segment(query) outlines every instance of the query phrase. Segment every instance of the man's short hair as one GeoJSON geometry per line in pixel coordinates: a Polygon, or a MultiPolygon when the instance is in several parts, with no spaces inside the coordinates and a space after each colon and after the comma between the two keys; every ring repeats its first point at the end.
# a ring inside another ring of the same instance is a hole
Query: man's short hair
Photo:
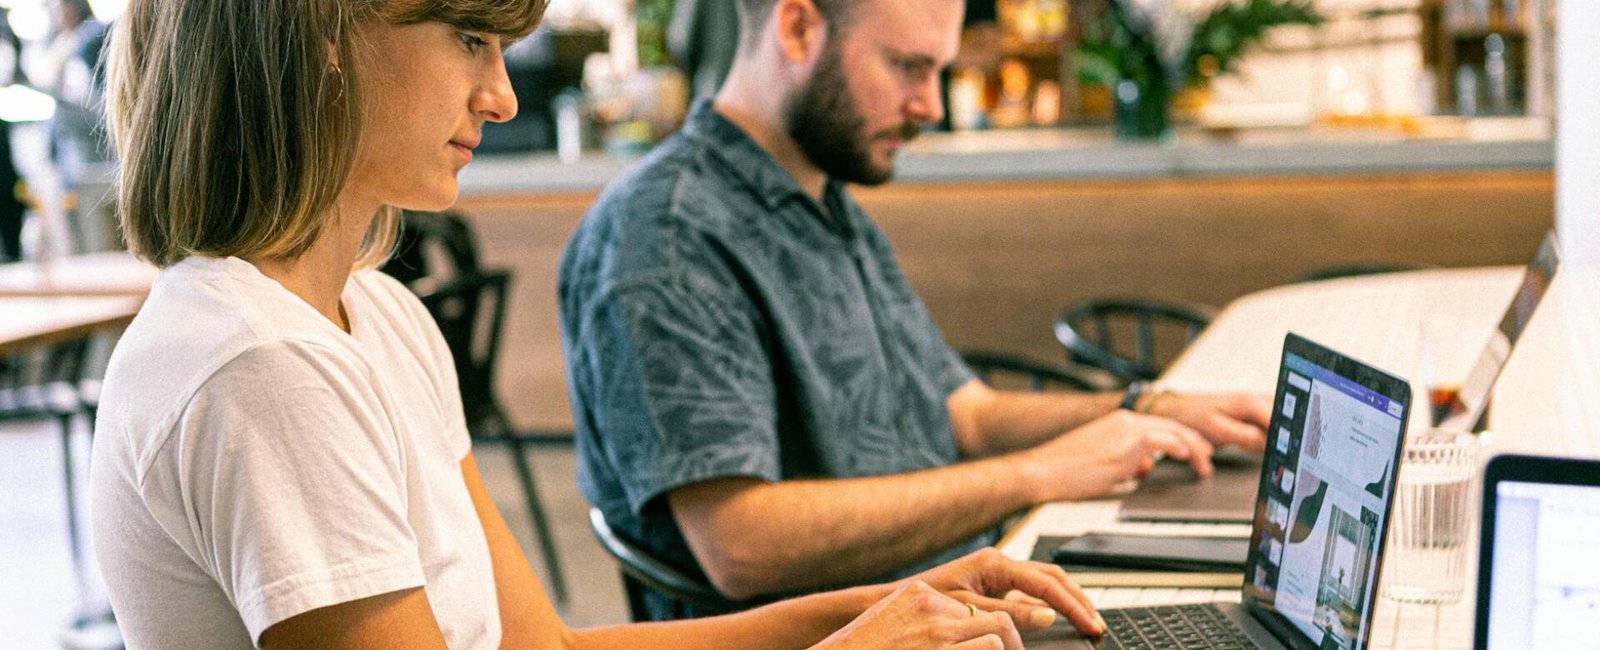
{"type": "MultiPolygon", "coordinates": [[[[764,23],[769,17],[778,0],[737,0],[742,37],[740,45],[741,49],[752,45],[759,37],[764,23]]],[[[823,17],[831,35],[836,37],[848,25],[852,16],[860,3],[860,0],[811,0],[823,17]]]]}

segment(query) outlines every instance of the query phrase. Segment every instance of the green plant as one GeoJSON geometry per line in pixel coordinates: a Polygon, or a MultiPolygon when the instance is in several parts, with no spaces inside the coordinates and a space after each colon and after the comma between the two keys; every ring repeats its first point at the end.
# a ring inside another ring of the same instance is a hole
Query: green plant
{"type": "Polygon", "coordinates": [[[1122,80],[1132,80],[1141,85],[1159,83],[1173,89],[1193,85],[1205,85],[1213,77],[1233,71],[1239,58],[1272,28],[1285,25],[1318,25],[1324,20],[1309,0],[1228,0],[1219,3],[1186,30],[1188,23],[1175,17],[1154,15],[1132,0],[1109,0],[1099,22],[1085,24],[1079,50],[1081,75],[1085,81],[1113,86],[1122,80]]]}
{"type": "Polygon", "coordinates": [[[1226,2],[1216,7],[1196,24],[1182,62],[1183,81],[1189,85],[1202,85],[1210,78],[1231,72],[1240,56],[1252,45],[1260,41],[1271,28],[1286,25],[1318,26],[1324,19],[1313,7],[1311,0],[1246,0],[1242,3],[1226,2]]]}

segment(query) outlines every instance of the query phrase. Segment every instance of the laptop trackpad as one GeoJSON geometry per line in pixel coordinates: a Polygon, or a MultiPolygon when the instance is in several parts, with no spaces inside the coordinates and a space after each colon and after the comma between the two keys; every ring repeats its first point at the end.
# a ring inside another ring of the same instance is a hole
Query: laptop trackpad
{"type": "Polygon", "coordinates": [[[1023,633],[1022,637],[1025,647],[1031,650],[1084,650],[1093,649],[1095,645],[1061,617],[1053,626],[1044,630],[1023,633]]]}

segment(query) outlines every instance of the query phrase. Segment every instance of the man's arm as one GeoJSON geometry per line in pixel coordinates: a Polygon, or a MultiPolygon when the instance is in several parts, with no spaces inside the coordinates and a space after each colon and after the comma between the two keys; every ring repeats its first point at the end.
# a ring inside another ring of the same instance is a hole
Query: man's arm
{"type": "MultiPolygon", "coordinates": [[[[1052,393],[997,391],[974,379],[954,391],[946,402],[959,447],[965,457],[985,457],[1036,446],[1116,409],[1124,393],[1052,393]]],[[[1241,394],[1198,395],[1146,390],[1135,405],[1137,411],[1175,420],[1199,434],[1207,444],[1191,443],[1192,461],[1197,471],[1209,472],[1210,446],[1231,445],[1254,451],[1263,450],[1270,416],[1270,397],[1241,394]]]]}
{"type": "Polygon", "coordinates": [[[871,578],[893,568],[909,566],[991,527],[1010,514],[1035,503],[1099,496],[1124,480],[1149,469],[1153,452],[1160,451],[1178,458],[1189,458],[1198,435],[1171,420],[1118,411],[1031,449],[945,467],[894,475],[845,479],[792,480],[770,483],[748,478],[713,479],[678,487],[668,493],[669,506],[697,559],[719,591],[735,599],[871,578]]]}

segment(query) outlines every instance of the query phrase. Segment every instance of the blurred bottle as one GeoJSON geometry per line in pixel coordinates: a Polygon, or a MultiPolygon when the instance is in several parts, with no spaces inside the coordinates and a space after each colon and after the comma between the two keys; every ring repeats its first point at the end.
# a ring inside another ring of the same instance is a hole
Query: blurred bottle
{"type": "Polygon", "coordinates": [[[1445,97],[1454,113],[1465,116],[1488,115],[1519,115],[1525,112],[1527,104],[1527,76],[1529,8],[1530,0],[1450,0],[1445,9],[1443,22],[1449,45],[1440,75],[1450,88],[1445,97]]]}

